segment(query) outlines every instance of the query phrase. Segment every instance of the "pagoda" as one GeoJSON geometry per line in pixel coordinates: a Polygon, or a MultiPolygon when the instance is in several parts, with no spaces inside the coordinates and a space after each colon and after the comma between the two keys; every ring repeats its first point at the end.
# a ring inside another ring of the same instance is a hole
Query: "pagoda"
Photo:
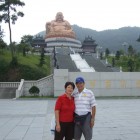
{"type": "Polygon", "coordinates": [[[96,44],[94,39],[91,38],[93,37],[87,36],[89,37],[85,37],[85,39],[82,44],[82,48],[81,46],[82,50],[82,52],[85,53],[96,53],[96,50],[97,44],[96,44]]]}

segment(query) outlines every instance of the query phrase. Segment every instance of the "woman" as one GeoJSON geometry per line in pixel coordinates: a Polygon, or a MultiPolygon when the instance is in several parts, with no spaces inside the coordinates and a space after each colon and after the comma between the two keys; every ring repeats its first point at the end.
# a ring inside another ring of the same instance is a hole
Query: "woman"
{"type": "Polygon", "coordinates": [[[64,136],[65,138],[65,140],[72,140],[74,135],[74,109],[75,111],[74,98],[70,95],[72,94],[75,87],[74,83],[72,82],[66,82],[64,88],[65,86],[65,93],[58,97],[57,102],[56,100],[55,111],[56,126],[55,131],[55,136],[54,140],[63,140],[64,136]]]}

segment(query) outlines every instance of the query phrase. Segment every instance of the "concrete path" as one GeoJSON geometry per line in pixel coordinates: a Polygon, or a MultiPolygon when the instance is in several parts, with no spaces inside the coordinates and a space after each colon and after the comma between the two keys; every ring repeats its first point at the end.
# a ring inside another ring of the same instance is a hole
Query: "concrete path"
{"type": "MultiPolygon", "coordinates": [[[[4,100],[0,100],[0,140],[53,140],[53,136],[50,132],[50,125],[51,119],[53,115],[53,110],[55,102],[55,100],[12,100],[6,99],[4,100]]],[[[94,135],[93,140],[140,140],[140,99],[97,99],[97,110],[95,126],[93,132],[94,135]]],[[[84,140],[84,138],[81,139],[84,140]]]]}

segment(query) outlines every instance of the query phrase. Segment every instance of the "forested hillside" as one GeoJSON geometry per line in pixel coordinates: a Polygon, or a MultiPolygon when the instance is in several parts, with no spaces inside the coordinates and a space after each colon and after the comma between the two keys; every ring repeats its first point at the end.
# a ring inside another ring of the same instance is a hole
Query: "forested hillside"
{"type": "MultiPolygon", "coordinates": [[[[124,46],[122,45],[124,42],[129,43],[127,44],[134,46],[132,47],[138,51],[140,51],[140,43],[136,41],[138,38],[140,34],[140,27],[125,27],[117,29],[110,30],[98,31],[87,28],[83,28],[78,26],[79,25],[72,25],[73,29],[75,32],[78,40],[82,41],[81,42],[88,36],[92,36],[93,39],[97,41],[95,42],[104,49],[108,48],[112,51],[115,51],[120,49],[124,49],[124,46]]],[[[45,35],[45,31],[43,31],[38,34],[45,35]]]]}

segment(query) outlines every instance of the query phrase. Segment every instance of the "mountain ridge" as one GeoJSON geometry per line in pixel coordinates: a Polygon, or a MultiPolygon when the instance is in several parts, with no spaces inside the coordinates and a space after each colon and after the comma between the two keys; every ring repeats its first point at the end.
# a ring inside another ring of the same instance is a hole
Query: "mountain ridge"
{"type": "MultiPolygon", "coordinates": [[[[74,24],[72,27],[76,35],[77,39],[81,41],[82,42],[84,41],[85,37],[89,36],[93,38],[96,42],[98,45],[102,47],[102,50],[105,50],[107,48],[113,52],[121,49],[126,50],[129,45],[130,45],[134,46],[133,47],[136,51],[140,51],[140,42],[135,41],[138,39],[138,38],[140,34],[140,27],[135,27],[137,26],[132,27],[128,26],[129,27],[122,27],[118,29],[107,29],[102,31],[98,31],[88,28],[84,28],[74,24]],[[124,41],[125,42],[128,44],[127,46],[123,46],[124,41]]],[[[38,36],[39,34],[45,37],[45,31],[42,31],[37,34],[38,36]]]]}

